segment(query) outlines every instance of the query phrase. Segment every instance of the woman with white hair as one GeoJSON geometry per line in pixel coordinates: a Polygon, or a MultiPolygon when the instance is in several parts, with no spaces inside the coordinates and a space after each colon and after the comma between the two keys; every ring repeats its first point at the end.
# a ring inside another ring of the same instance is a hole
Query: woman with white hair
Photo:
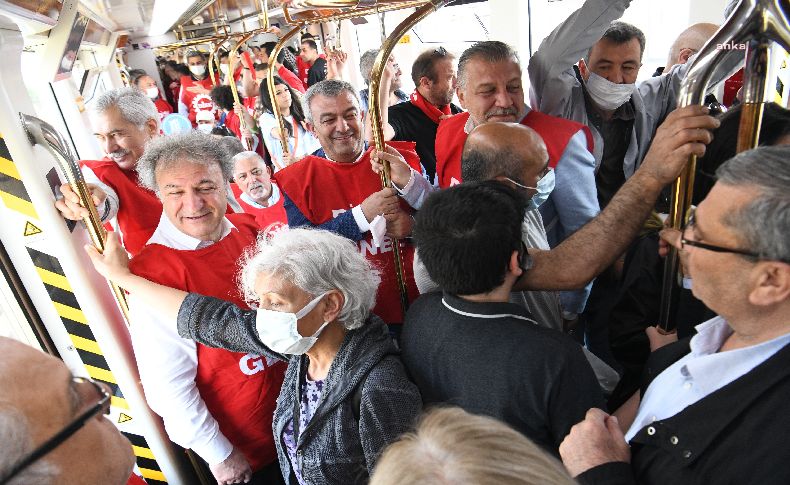
{"type": "Polygon", "coordinates": [[[142,299],[150,301],[168,318],[177,319],[179,334],[209,346],[262,355],[267,359],[287,360],[289,364],[274,415],[273,426],[282,473],[288,484],[343,484],[366,483],[382,449],[409,429],[421,409],[421,397],[415,385],[409,381],[385,324],[369,311],[374,305],[379,276],[351,241],[330,232],[310,229],[292,229],[260,242],[243,263],[240,278],[241,289],[248,300],[258,306],[258,310],[244,310],[227,302],[158,285],[129,273],[127,255],[110,235],[103,255],[91,247],[87,249],[97,271],[142,299]]]}

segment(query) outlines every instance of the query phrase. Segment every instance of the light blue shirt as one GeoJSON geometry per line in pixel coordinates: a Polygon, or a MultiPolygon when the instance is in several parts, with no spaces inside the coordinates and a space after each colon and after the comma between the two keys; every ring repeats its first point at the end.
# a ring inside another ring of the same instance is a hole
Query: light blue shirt
{"type": "MultiPolygon", "coordinates": [[[[277,164],[282,165],[282,161],[283,153],[281,141],[278,137],[272,135],[272,130],[276,128],[279,130],[279,125],[274,115],[269,112],[265,112],[260,117],[258,121],[264,143],[269,153],[277,164]]],[[[317,138],[310,132],[305,130],[300,123],[296,123],[298,134],[298,145],[294,150],[295,137],[288,137],[288,145],[289,153],[293,154],[297,160],[311,154],[320,148],[321,145],[317,138]]],[[[290,115],[284,117],[285,124],[293,124],[293,119],[290,115]]]]}
{"type": "Polygon", "coordinates": [[[775,354],[790,342],[790,333],[781,336],[757,345],[723,352],[718,351],[733,331],[724,319],[718,316],[697,326],[698,333],[690,341],[690,353],[679,360],[665,370],[653,380],[642,399],[635,421],[624,437],[629,441],[644,427],[654,421],[661,420],[671,417],[749,372],[775,354]]]}

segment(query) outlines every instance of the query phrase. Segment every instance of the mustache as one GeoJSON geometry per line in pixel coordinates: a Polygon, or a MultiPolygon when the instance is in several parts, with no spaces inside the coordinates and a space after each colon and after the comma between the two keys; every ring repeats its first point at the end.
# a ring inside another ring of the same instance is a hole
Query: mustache
{"type": "Polygon", "coordinates": [[[107,156],[110,158],[117,160],[122,158],[130,153],[130,151],[125,149],[120,149],[113,152],[108,153],[107,156]]]}
{"type": "Polygon", "coordinates": [[[260,182],[255,182],[248,187],[248,191],[252,192],[253,191],[265,189],[264,185],[260,182]]]}
{"type": "Polygon", "coordinates": [[[512,107],[508,108],[496,108],[486,113],[486,119],[495,116],[514,116],[518,115],[516,107],[512,107]]]}

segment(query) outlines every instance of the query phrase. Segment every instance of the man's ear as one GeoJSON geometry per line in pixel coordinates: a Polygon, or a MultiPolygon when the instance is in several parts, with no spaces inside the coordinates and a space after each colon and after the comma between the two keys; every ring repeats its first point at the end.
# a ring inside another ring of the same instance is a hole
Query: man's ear
{"type": "Polygon", "coordinates": [[[459,85],[455,90],[460,104],[462,108],[466,109],[467,108],[465,104],[464,93],[464,92],[459,85]]]}
{"type": "Polygon", "coordinates": [[[149,137],[153,137],[159,134],[159,125],[156,119],[151,118],[146,121],[144,128],[149,137]]]}
{"type": "Polygon", "coordinates": [[[589,70],[587,65],[584,59],[580,59],[578,63],[579,70],[582,77],[585,81],[589,78],[589,70]]]}
{"type": "Polygon", "coordinates": [[[764,261],[759,263],[754,269],[755,275],[754,279],[755,283],[753,288],[749,296],[749,302],[754,305],[764,307],[777,305],[790,300],[790,264],[776,261],[764,261]]]}
{"type": "Polygon", "coordinates": [[[317,135],[316,130],[315,132],[315,127],[312,122],[305,120],[305,124],[309,132],[310,131],[313,135],[317,135]]]}
{"type": "Polygon", "coordinates": [[[428,77],[424,76],[421,76],[419,80],[419,86],[417,87],[422,87],[426,89],[430,89],[432,82],[428,77]]]}
{"type": "Polygon", "coordinates": [[[521,267],[521,256],[519,251],[515,250],[511,255],[508,265],[508,271],[513,274],[517,277],[521,276],[525,271],[521,267]]]}
{"type": "Polygon", "coordinates": [[[675,61],[680,64],[685,64],[688,60],[695,52],[693,49],[687,48],[683,48],[679,53],[678,57],[675,61]]]}

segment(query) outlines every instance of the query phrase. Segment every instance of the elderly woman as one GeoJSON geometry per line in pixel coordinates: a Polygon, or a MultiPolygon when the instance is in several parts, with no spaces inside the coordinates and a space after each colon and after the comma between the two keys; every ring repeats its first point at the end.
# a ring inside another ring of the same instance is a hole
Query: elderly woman
{"type": "Polygon", "coordinates": [[[325,231],[293,228],[260,242],[259,247],[248,256],[240,275],[241,288],[246,298],[258,305],[258,310],[246,311],[225,301],[164,287],[130,274],[126,255],[111,235],[103,256],[90,246],[88,251],[98,271],[140,298],[149,300],[171,318],[177,318],[179,334],[206,345],[262,355],[267,359],[283,359],[289,363],[275,412],[273,427],[282,474],[289,484],[343,484],[366,483],[382,449],[411,427],[421,408],[421,398],[415,385],[409,381],[384,323],[371,313],[380,277],[349,240],[325,231]]]}

